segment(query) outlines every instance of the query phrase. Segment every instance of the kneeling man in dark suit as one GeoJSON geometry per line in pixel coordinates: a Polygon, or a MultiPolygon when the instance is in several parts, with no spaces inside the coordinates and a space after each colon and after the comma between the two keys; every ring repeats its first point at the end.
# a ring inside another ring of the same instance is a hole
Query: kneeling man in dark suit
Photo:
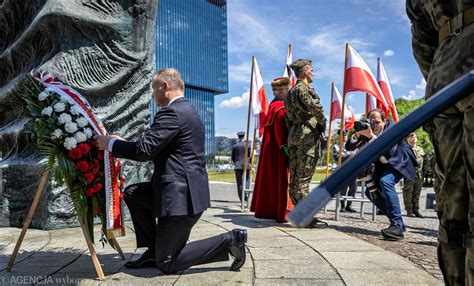
{"type": "Polygon", "coordinates": [[[160,109],[155,116],[151,127],[136,141],[126,141],[117,137],[95,135],[94,140],[99,149],[111,151],[114,156],[139,161],[154,161],[154,172],[151,181],[132,185],[126,188],[124,199],[130,211],[135,230],[138,247],[146,247],[147,251],[138,259],[125,264],[127,268],[158,267],[165,275],[181,271],[195,265],[229,260],[229,253],[234,259],[230,270],[239,270],[245,262],[245,243],[247,239],[247,231],[239,229],[206,239],[186,244],[192,228],[210,205],[209,187],[204,154],[204,127],[196,111],[184,96],[184,83],[177,69],[167,68],[159,71],[154,75],[152,83],[153,97],[160,109]]]}

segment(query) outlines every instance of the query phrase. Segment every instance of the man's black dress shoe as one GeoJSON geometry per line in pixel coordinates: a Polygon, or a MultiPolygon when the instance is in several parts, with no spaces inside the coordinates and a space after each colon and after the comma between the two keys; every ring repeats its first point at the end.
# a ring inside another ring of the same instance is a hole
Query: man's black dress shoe
{"type": "Polygon", "coordinates": [[[236,229],[232,230],[232,235],[233,239],[232,244],[229,249],[230,256],[231,255],[234,259],[234,260],[230,268],[231,271],[237,271],[244,265],[246,258],[246,253],[245,244],[247,241],[247,230],[239,229],[236,229]]]}
{"type": "Polygon", "coordinates": [[[155,260],[155,255],[152,251],[148,250],[147,250],[136,260],[127,262],[124,267],[134,269],[140,268],[157,267],[156,258],[155,260]]]}

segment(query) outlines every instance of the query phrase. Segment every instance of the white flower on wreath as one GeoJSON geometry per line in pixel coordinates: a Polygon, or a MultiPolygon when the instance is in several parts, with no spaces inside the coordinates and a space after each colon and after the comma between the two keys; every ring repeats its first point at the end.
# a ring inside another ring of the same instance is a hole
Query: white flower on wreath
{"type": "Polygon", "coordinates": [[[60,99],[60,101],[64,103],[68,103],[68,100],[64,97],[61,96],[60,99]]]}
{"type": "Polygon", "coordinates": [[[62,112],[64,111],[66,106],[65,103],[61,102],[59,102],[55,104],[54,103],[54,107],[53,105],[55,111],[58,112],[62,112]]]}
{"type": "Polygon", "coordinates": [[[49,107],[44,108],[41,112],[42,115],[51,116],[52,112],[53,112],[53,108],[51,106],[47,106],[49,107]]]}
{"type": "Polygon", "coordinates": [[[58,123],[61,124],[70,123],[72,120],[72,116],[67,113],[62,113],[58,118],[58,123]]]}
{"type": "Polygon", "coordinates": [[[65,130],[69,133],[73,133],[77,131],[78,129],[77,124],[73,122],[69,122],[65,124],[65,130]]]}
{"type": "Polygon", "coordinates": [[[53,139],[59,139],[63,133],[61,129],[55,129],[52,135],[53,139]]]}
{"type": "Polygon", "coordinates": [[[48,92],[44,91],[42,92],[38,95],[38,99],[39,101],[43,101],[48,97],[49,97],[50,94],[48,92]]]}
{"type": "Polygon", "coordinates": [[[86,135],[88,139],[92,138],[92,136],[93,134],[91,129],[89,128],[84,128],[83,131],[85,135],[86,135]]]}
{"type": "Polygon", "coordinates": [[[65,137],[65,143],[64,141],[63,145],[67,150],[72,150],[72,149],[77,147],[77,142],[75,138],[71,137],[67,137],[66,139],[65,137]]]}
{"type": "Polygon", "coordinates": [[[82,128],[88,125],[89,124],[86,118],[82,116],[76,119],[76,121],[77,125],[81,128],[82,128]]]}
{"type": "Polygon", "coordinates": [[[72,105],[72,107],[70,109],[71,114],[75,115],[79,115],[81,110],[81,107],[79,105],[75,104],[76,105],[72,105]]]}
{"type": "Polygon", "coordinates": [[[87,138],[86,134],[80,131],[79,131],[75,133],[74,138],[76,139],[77,143],[85,142],[87,139],[87,138]]]}

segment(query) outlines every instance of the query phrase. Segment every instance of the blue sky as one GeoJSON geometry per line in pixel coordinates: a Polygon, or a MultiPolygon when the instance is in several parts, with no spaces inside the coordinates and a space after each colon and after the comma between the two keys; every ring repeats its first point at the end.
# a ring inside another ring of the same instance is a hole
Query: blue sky
{"type": "MultiPolygon", "coordinates": [[[[321,99],[326,115],[329,116],[331,82],[334,81],[338,89],[342,91],[344,64],[345,43],[349,42],[361,55],[376,75],[376,58],[380,57],[388,75],[395,99],[402,97],[412,99],[423,97],[425,84],[412,54],[410,24],[405,12],[405,0],[308,0],[304,1],[298,0],[289,1],[281,0],[228,0],[227,12],[228,20],[229,93],[215,96],[215,111],[216,135],[234,137],[237,131],[246,130],[248,106],[248,97],[251,62],[251,57],[255,55],[261,71],[269,101],[273,99],[270,83],[273,78],[282,76],[289,42],[293,47],[293,60],[300,58],[312,59],[315,72],[315,80],[313,85],[321,99]]],[[[364,113],[365,106],[365,96],[360,93],[349,93],[346,98],[347,104],[353,108],[356,114],[364,113]]]]}

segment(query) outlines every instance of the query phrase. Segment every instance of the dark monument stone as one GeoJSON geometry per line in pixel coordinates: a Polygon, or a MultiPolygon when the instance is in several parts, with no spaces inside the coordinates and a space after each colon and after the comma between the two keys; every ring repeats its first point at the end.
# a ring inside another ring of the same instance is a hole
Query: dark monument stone
{"type": "MultiPolygon", "coordinates": [[[[128,139],[135,138],[143,132],[150,119],[149,105],[151,97],[150,84],[154,67],[155,18],[158,0],[31,0],[27,1],[11,0],[0,0],[0,222],[0,226],[22,226],[35,193],[42,172],[30,129],[31,123],[22,104],[12,96],[12,91],[33,69],[48,70],[60,81],[74,88],[87,98],[111,134],[116,134],[128,139]]],[[[69,198],[63,187],[49,183],[32,223],[33,228],[54,228],[76,223],[69,198]]],[[[149,166],[128,161],[124,163],[124,172],[128,184],[146,179],[150,172],[149,166]]]]}

